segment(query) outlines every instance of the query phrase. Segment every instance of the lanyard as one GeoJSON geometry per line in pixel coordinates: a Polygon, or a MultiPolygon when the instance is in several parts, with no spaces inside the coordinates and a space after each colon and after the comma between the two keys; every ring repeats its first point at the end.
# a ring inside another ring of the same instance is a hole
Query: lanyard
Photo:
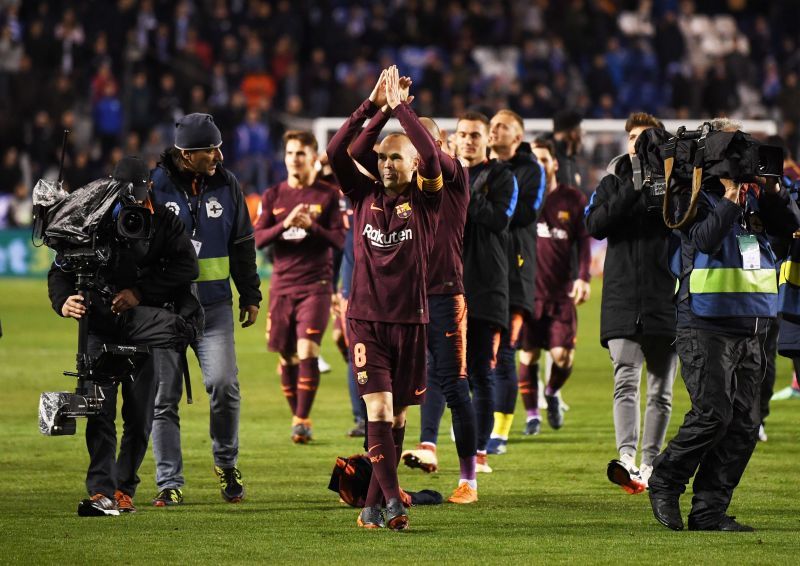
{"type": "Polygon", "coordinates": [[[186,199],[192,222],[192,238],[196,236],[197,227],[199,223],[199,215],[203,196],[206,188],[206,184],[200,176],[199,184],[201,185],[199,193],[197,196],[197,206],[193,208],[192,199],[186,190],[182,187],[182,191],[186,199]]]}

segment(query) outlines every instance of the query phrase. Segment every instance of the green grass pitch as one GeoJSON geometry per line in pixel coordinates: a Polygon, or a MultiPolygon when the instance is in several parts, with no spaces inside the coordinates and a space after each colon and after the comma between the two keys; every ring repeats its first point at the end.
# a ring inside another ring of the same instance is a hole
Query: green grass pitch
{"type": "MultiPolygon", "coordinates": [[[[239,464],[246,482],[247,499],[235,506],[222,501],[214,474],[208,434],[208,403],[194,358],[191,363],[196,404],[181,406],[186,483],[184,506],[157,510],[148,504],[155,493],[153,459],[149,453],[141,469],[136,514],[114,518],[78,518],[75,504],[85,495],[83,483],[87,460],[81,421],[76,436],[47,438],[37,431],[38,393],[47,390],[72,390],[74,382],[60,373],[74,366],[76,323],[58,318],[49,307],[44,280],[5,280],[0,283],[0,314],[4,335],[0,341],[1,422],[0,447],[0,563],[188,563],[368,563],[549,564],[556,563],[797,564],[800,551],[800,500],[797,487],[800,456],[800,401],[774,402],[768,424],[769,441],[759,445],[729,511],[758,530],[751,534],[669,532],[654,521],[645,495],[629,496],[606,480],[605,465],[615,454],[612,414],[612,375],[607,353],[598,343],[600,285],[595,285],[593,299],[579,310],[580,330],[575,370],[563,393],[570,407],[563,430],[551,431],[545,423],[540,437],[522,438],[523,412],[518,408],[507,455],[489,458],[495,473],[479,476],[480,502],[470,506],[446,505],[411,509],[411,530],[405,533],[364,531],[355,526],[357,511],[342,504],[325,488],[336,456],[360,452],[360,441],[344,437],[351,423],[343,362],[327,336],[322,351],[334,370],[324,375],[313,413],[315,441],[309,446],[294,446],[289,439],[290,417],[276,376],[276,355],[264,351],[264,311],[255,327],[236,331],[242,398],[239,464]]],[[[447,496],[457,484],[458,468],[454,445],[445,432],[440,440],[440,473],[428,475],[400,467],[401,486],[411,490],[433,488],[447,496]]],[[[687,410],[686,390],[678,377],[669,439],[687,410]]],[[[411,409],[405,444],[415,444],[419,431],[418,409],[411,409]]],[[[790,380],[789,363],[780,358],[777,387],[784,387],[790,380]]],[[[684,513],[688,512],[690,494],[682,499],[684,513]]],[[[447,414],[441,430],[450,428],[447,414]]]]}

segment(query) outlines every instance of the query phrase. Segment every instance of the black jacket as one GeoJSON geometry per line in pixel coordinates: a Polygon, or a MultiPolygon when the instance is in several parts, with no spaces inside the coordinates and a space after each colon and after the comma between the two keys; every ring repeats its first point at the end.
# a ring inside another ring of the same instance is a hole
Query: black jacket
{"type": "Polygon", "coordinates": [[[556,158],[558,161],[559,167],[556,174],[558,183],[575,187],[581,189],[579,181],[581,177],[575,157],[568,155],[566,141],[554,141],[556,148],[556,158]]]}
{"type": "MultiPolygon", "coordinates": [[[[160,307],[170,302],[180,312],[182,306],[196,302],[191,296],[191,283],[198,275],[197,256],[181,221],[162,205],[155,205],[153,212],[153,234],[149,240],[135,244],[129,248],[119,247],[113,252],[111,262],[100,270],[97,277],[98,289],[91,292],[90,296],[93,307],[90,317],[90,333],[114,334],[119,328],[119,322],[110,310],[111,299],[120,289],[131,288],[139,293],[141,306],[160,307]]],[[[76,278],[74,273],[64,271],[57,266],[65,261],[58,255],[48,274],[48,291],[53,309],[61,316],[61,309],[67,298],[75,293],[76,278]]]]}
{"type": "Polygon", "coordinates": [[[508,166],[494,159],[469,168],[469,174],[471,193],[464,233],[463,259],[464,263],[464,284],[469,318],[479,319],[501,328],[507,328],[509,311],[508,256],[508,226],[514,211],[514,202],[516,198],[515,179],[508,166]]]}
{"type": "Polygon", "coordinates": [[[676,324],[673,300],[676,280],[669,268],[669,254],[671,231],[664,225],[660,212],[647,212],[642,193],[633,189],[631,160],[626,155],[613,161],[608,169],[614,172],[601,180],[586,209],[585,221],[589,233],[596,239],[608,239],[604,268],[601,313],[601,343],[605,348],[609,339],[629,337],[636,334],[649,335],[674,336],[676,324]]]}
{"type": "Polygon", "coordinates": [[[523,142],[513,157],[507,162],[517,181],[518,197],[515,210],[509,226],[509,301],[511,309],[532,313],[534,306],[536,263],[536,220],[544,200],[545,190],[545,176],[542,168],[531,151],[530,144],[523,142]]]}

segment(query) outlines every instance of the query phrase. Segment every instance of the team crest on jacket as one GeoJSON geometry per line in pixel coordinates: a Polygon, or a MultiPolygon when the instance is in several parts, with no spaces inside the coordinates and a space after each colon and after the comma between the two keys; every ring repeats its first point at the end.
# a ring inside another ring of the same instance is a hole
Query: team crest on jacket
{"type": "Polygon", "coordinates": [[[205,204],[208,218],[219,218],[222,214],[224,210],[222,206],[217,199],[218,198],[211,196],[205,204]]]}
{"type": "Polygon", "coordinates": [[[364,385],[367,383],[368,379],[367,371],[361,371],[357,373],[357,381],[360,385],[364,385]]]}
{"type": "Polygon", "coordinates": [[[165,203],[165,208],[166,208],[172,212],[178,217],[180,213],[180,209],[179,204],[173,201],[170,201],[165,203]]]}
{"type": "Polygon", "coordinates": [[[559,210],[557,216],[558,220],[564,222],[569,222],[570,218],[570,214],[569,211],[565,210],[559,210]]]}
{"type": "Polygon", "coordinates": [[[409,202],[405,202],[396,206],[395,209],[397,216],[402,219],[406,219],[411,216],[412,210],[411,206],[409,202]]]}
{"type": "Polygon", "coordinates": [[[308,207],[308,211],[309,215],[313,218],[316,218],[320,216],[322,212],[322,205],[320,204],[309,204],[308,207]]]}

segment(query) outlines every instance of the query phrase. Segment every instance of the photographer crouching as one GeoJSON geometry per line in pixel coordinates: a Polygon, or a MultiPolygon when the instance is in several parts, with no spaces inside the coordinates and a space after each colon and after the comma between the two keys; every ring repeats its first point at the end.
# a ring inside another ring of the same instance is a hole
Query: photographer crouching
{"type": "MultiPolygon", "coordinates": [[[[712,121],[710,132],[703,133],[694,147],[706,157],[694,158],[693,204],[683,221],[671,224],[665,206],[665,219],[680,234],[680,260],[672,263],[680,281],[677,296],[677,351],[682,363],[682,374],[692,405],[675,437],[656,459],[649,483],[651,505],[656,519],[671,530],[684,529],[678,499],[694,474],[692,507],[688,517],[688,530],[731,531],[745,532],[754,530],[725,513],[756,445],[759,425],[759,391],[765,368],[764,343],[767,330],[776,318],[778,298],[774,256],[766,235],[789,237],[800,225],[800,212],[775,177],[762,175],[780,174],[780,165],[773,174],[763,159],[763,146],[739,130],[739,125],[724,118],[712,121]]],[[[691,173],[691,164],[683,169],[687,179],[691,173]]],[[[674,162],[679,167],[681,147],[674,162]]]]}
{"type": "MultiPolygon", "coordinates": [[[[117,165],[105,191],[113,193],[113,183],[123,188],[106,221],[122,222],[126,206],[139,204],[139,214],[149,215],[150,219],[131,217],[132,228],[150,228],[140,231],[137,238],[128,239],[105,228],[84,231],[92,232],[92,249],[84,248],[76,254],[69,247],[61,248],[48,275],[48,290],[53,308],[60,316],[78,319],[88,316],[88,359],[90,368],[108,343],[150,346],[150,355],[133,370],[133,378],[122,382],[123,433],[118,456],[115,421],[118,382],[112,380],[95,382],[97,397],[103,402],[100,414],[89,414],[85,434],[90,459],[86,482],[89,498],[79,502],[78,516],[105,516],[136,511],[132,501],[139,479],[136,473],[146,452],[153,420],[155,391],[159,376],[167,372],[180,375],[184,367],[180,353],[196,333],[197,319],[202,317],[202,310],[191,292],[191,281],[199,275],[196,254],[180,220],[163,206],[151,206],[148,194],[149,171],[145,163],[137,158],[125,157],[117,165]],[[88,293],[76,293],[76,286],[82,269],[92,275],[88,293]],[[81,253],[88,259],[80,268],[75,257],[81,253]]],[[[71,193],[67,199],[91,212],[96,200],[88,190],[95,183],[71,193]]],[[[82,355],[79,350],[79,370],[82,355]]]]}

